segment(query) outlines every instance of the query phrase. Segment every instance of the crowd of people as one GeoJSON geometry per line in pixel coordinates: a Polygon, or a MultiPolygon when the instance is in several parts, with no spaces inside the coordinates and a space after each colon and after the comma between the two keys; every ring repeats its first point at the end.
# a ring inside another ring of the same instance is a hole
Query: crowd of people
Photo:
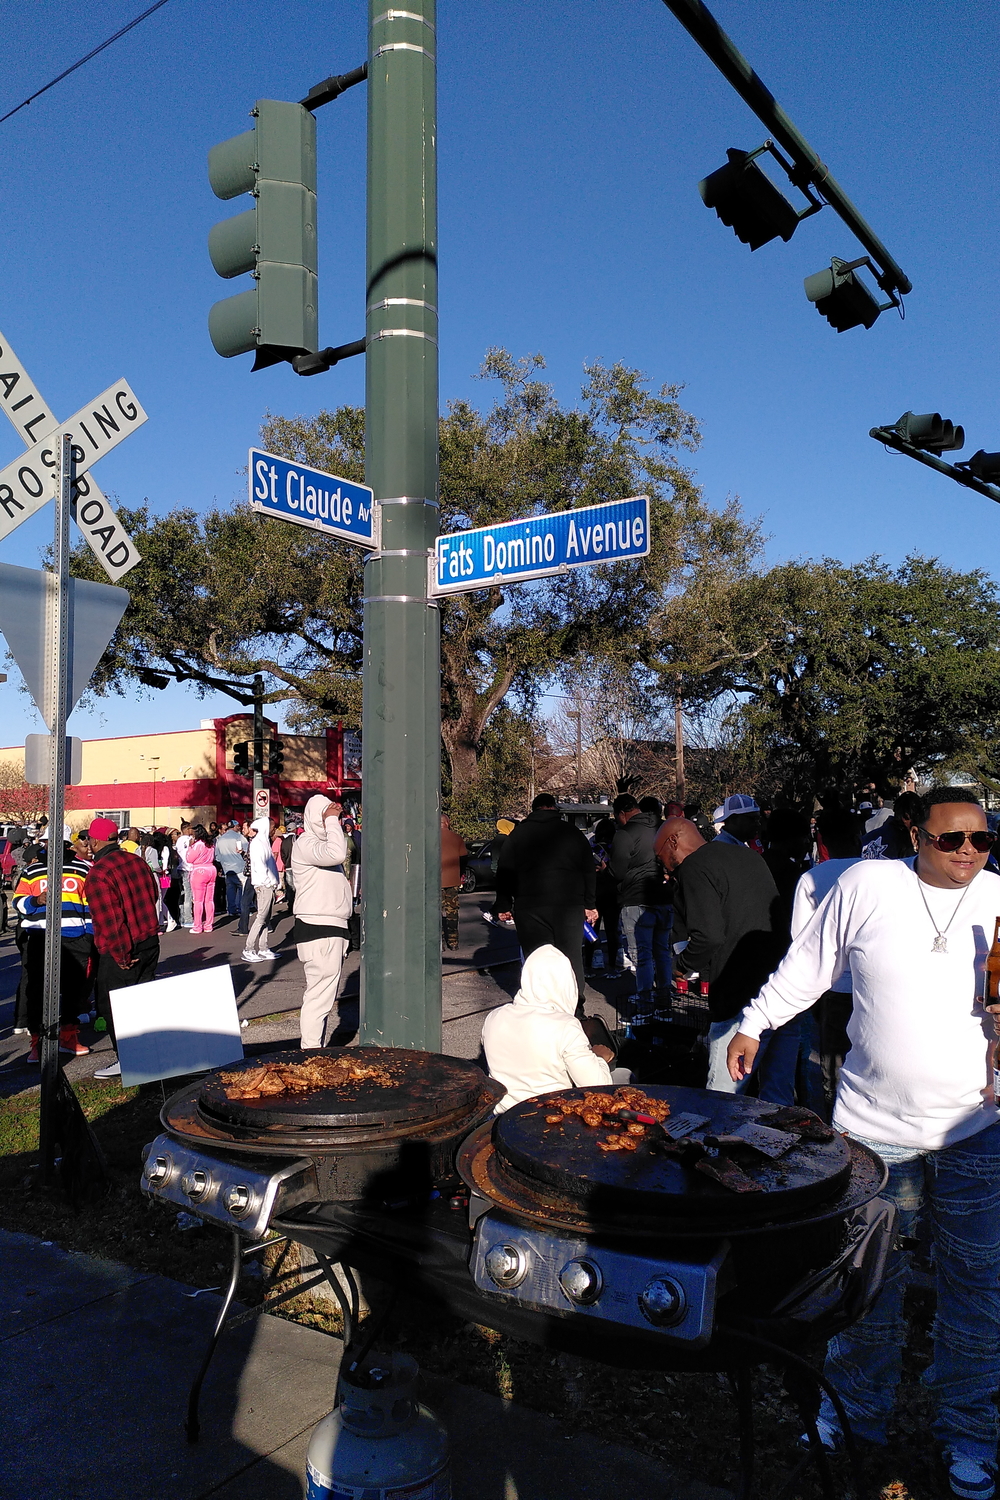
{"type": "MultiPolygon", "coordinates": [[[[901,1374],[905,1336],[903,1299],[918,1229],[929,1239],[937,1292],[933,1363],[926,1373],[952,1493],[967,1500],[991,1500],[996,1489],[1000,1366],[1000,1072],[996,1070],[1000,1005],[987,986],[987,959],[1000,912],[995,826],[970,790],[949,787],[899,795],[889,809],[868,789],[852,808],[833,799],[812,818],[790,808],[764,812],[749,795],[730,794],[707,826],[686,810],[619,797],[591,840],[562,820],[553,798],[542,796],[504,841],[498,859],[496,917],[513,920],[525,958],[519,993],[486,1020],[483,1041],[490,1070],[507,1089],[501,1110],[544,1090],[611,1081],[610,1060],[588,1035],[583,1011],[584,955],[603,925],[609,965],[622,947],[635,970],[635,1013],[667,1023],[695,986],[709,1006],[705,1084],[728,1094],[749,1089],[774,1104],[794,1103],[804,1025],[814,1018],[835,1127],[881,1157],[889,1173],[884,1195],[896,1204],[897,1224],[883,1287],[867,1314],[830,1342],[825,1370],[857,1434],[884,1444],[901,1374]]],[[[844,1437],[833,1403],[824,1396],[818,1428],[825,1447],[840,1448],[844,1437]]]]}

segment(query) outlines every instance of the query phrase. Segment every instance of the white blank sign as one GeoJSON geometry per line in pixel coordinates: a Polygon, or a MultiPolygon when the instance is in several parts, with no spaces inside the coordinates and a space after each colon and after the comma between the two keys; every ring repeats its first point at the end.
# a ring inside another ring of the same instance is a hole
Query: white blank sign
{"type": "Polygon", "coordinates": [[[129,1086],[217,1068],[243,1058],[241,1031],[230,967],[226,964],[110,992],[123,1085],[129,1086]]]}

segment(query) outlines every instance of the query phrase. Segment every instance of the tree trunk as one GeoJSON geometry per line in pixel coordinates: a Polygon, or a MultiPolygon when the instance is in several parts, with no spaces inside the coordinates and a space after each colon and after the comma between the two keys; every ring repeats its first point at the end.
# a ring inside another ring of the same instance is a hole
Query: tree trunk
{"type": "Polygon", "coordinates": [[[478,744],[482,729],[482,723],[474,724],[464,716],[459,720],[446,721],[442,726],[442,735],[451,771],[453,797],[460,797],[474,787],[478,778],[478,744]]]}

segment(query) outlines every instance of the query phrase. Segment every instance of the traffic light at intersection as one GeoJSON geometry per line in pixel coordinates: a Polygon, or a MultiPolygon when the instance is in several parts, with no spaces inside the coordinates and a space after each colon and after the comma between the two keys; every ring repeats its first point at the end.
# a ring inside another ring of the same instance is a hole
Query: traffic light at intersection
{"type": "Polygon", "coordinates": [[[976,452],[971,458],[957,466],[966,470],[982,482],[997,485],[1000,481],[1000,453],[988,453],[981,449],[976,452]]]}
{"type": "Polygon", "coordinates": [[[233,745],[233,771],[236,776],[246,777],[250,775],[250,747],[248,742],[242,742],[233,745]]]}
{"type": "Polygon", "coordinates": [[[256,283],[247,290],[216,303],[209,312],[209,332],[216,351],[225,358],[255,351],[254,370],[318,350],[318,296],[316,210],[316,123],[310,111],[298,103],[259,99],[254,107],[255,128],[212,148],[208,158],[209,183],[218,198],[228,199],[252,192],[255,206],[214,226],[209,235],[209,253],[215,270],[226,279],[250,273],[256,283]]]}
{"type": "MultiPolygon", "coordinates": [[[[945,451],[960,450],[965,446],[964,429],[941,417],[939,413],[916,414],[906,411],[895,425],[895,430],[901,439],[913,447],[937,454],[945,451]]],[[[975,459],[969,461],[969,467],[975,460],[996,457],[996,455],[976,454],[975,459]]]]}
{"type": "Polygon", "coordinates": [[[889,301],[882,303],[854,273],[862,265],[875,272],[867,256],[849,263],[833,256],[829,268],[805,278],[804,286],[807,297],[838,332],[861,326],[870,329],[882,311],[900,304],[895,292],[888,290],[889,301]]]}
{"type": "Polygon", "coordinates": [[[268,773],[279,777],[284,769],[284,760],[283,745],[280,739],[276,738],[269,741],[268,750],[268,773]]]}
{"type": "Polygon", "coordinates": [[[727,152],[728,162],[699,183],[699,191],[704,203],[715,211],[722,222],[733,229],[739,239],[754,250],[778,237],[787,242],[792,236],[800,220],[818,211],[823,205],[804,188],[810,206],[801,212],[794,207],[756,164],[756,158],[769,150],[789,175],[794,170],[769,142],[752,153],[730,148],[727,152]]]}

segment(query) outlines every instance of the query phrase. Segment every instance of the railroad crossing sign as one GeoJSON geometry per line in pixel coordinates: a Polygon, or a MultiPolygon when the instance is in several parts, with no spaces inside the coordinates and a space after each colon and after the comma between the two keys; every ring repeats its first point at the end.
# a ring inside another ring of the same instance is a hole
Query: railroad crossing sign
{"type": "Polygon", "coordinates": [[[596,506],[573,509],[438,537],[430,563],[429,594],[442,595],[557,574],[572,568],[646,556],[650,550],[648,497],[640,496],[596,506]]]}
{"type": "Polygon", "coordinates": [[[307,527],[366,548],[379,546],[373,489],[251,447],[249,454],[249,501],[251,509],[307,527]]]}
{"type": "Polygon", "coordinates": [[[40,393],[6,339],[0,333],[0,405],[29,449],[0,472],[0,541],[52,498],[50,481],[57,467],[58,437],[69,430],[75,439],[74,453],[76,477],[73,499],[73,518],[107,574],[115,582],[142,559],[107,499],[85,471],[147,419],[126,381],[119,381],[65,423],[59,423],[51,414],[40,393]]]}

